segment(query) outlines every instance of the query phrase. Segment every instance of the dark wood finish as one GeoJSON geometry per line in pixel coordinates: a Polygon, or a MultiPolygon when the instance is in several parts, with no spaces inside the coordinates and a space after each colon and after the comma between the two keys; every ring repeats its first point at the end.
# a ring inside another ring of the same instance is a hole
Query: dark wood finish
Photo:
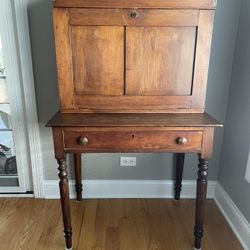
{"type": "Polygon", "coordinates": [[[71,217],[70,210],[69,191],[68,178],[67,167],[65,159],[57,159],[59,166],[58,171],[59,169],[59,176],[60,180],[59,185],[60,189],[61,203],[63,219],[64,229],[64,234],[66,242],[66,247],[69,249],[73,248],[72,247],[72,236],[71,217]]]}
{"type": "Polygon", "coordinates": [[[81,150],[85,152],[156,152],[194,152],[198,152],[201,150],[202,136],[202,131],[171,131],[157,130],[157,128],[142,131],[134,128],[128,131],[125,130],[107,129],[100,130],[100,129],[93,130],[83,129],[78,130],[70,128],[69,129],[65,128],[63,133],[65,150],[81,150]],[[86,137],[89,142],[85,145],[81,145],[78,140],[82,137],[86,137]],[[180,145],[178,143],[179,138],[187,138],[187,143],[180,145]]]}
{"type": "MultiPolygon", "coordinates": [[[[64,157],[64,152],[69,152],[77,154],[75,165],[79,170],[80,162],[80,153],[91,152],[173,152],[179,153],[178,160],[178,164],[176,188],[176,194],[175,198],[179,199],[179,193],[181,185],[181,179],[184,157],[184,153],[189,152],[199,152],[199,167],[197,183],[196,217],[195,228],[195,244],[196,248],[200,248],[203,231],[207,182],[207,165],[208,161],[211,157],[212,151],[214,127],[221,125],[207,114],[125,114],[62,114],[58,113],[47,125],[53,127],[53,133],[55,150],[55,154],[59,164],[60,190],[65,234],[67,247],[71,245],[71,230],[68,185],[66,163],[64,157]]],[[[81,180],[77,171],[78,179],[81,180]]]]}
{"type": "Polygon", "coordinates": [[[178,153],[176,159],[176,174],[175,191],[175,200],[180,200],[180,195],[182,187],[182,183],[183,171],[185,157],[185,153],[178,153]]]}
{"type": "Polygon", "coordinates": [[[190,26],[198,26],[199,22],[199,10],[167,10],[159,9],[155,10],[149,9],[135,9],[137,10],[129,9],[95,9],[77,8],[73,8],[69,10],[69,21],[70,25],[74,25],[81,26],[86,25],[90,26],[94,25],[107,26],[150,26],[148,27],[157,26],[183,26],[181,27],[190,26]]]}
{"type": "MultiPolygon", "coordinates": [[[[212,152],[214,128],[222,125],[204,112],[213,23],[216,0],[137,0],[117,0],[54,0],[54,27],[55,33],[60,104],[60,111],[46,125],[53,128],[55,155],[59,165],[60,189],[66,244],[68,248],[72,247],[68,183],[65,158],[64,153],[74,153],[77,200],[82,200],[81,169],[81,153],[114,152],[177,152],[177,163],[175,193],[176,201],[180,198],[181,185],[185,153],[200,153],[197,186],[196,218],[195,231],[195,247],[200,249],[203,228],[207,182],[207,163],[211,156],[212,152]]],[[[119,245],[116,240],[119,232],[114,228],[109,228],[107,233],[116,235],[106,244],[109,250],[115,248],[119,245]]],[[[126,248],[131,248],[129,243],[126,248]]]]}
{"type": "Polygon", "coordinates": [[[189,9],[215,9],[217,0],[177,0],[179,1],[173,0],[153,0],[155,1],[147,0],[136,0],[138,1],[130,0],[125,1],[123,0],[69,0],[54,0],[54,7],[92,7],[97,8],[95,7],[102,8],[167,8],[174,9],[172,8],[189,9]]]}
{"type": "Polygon", "coordinates": [[[48,127],[222,127],[222,124],[217,121],[206,113],[198,114],[155,114],[149,113],[139,114],[133,113],[135,114],[67,114],[57,113],[47,124],[48,127]]]}
{"type": "Polygon", "coordinates": [[[149,95],[150,96],[188,96],[192,94],[193,71],[196,34],[196,27],[141,27],[128,27],[126,41],[127,45],[126,74],[126,95],[139,96],[149,95]]]}
{"type": "Polygon", "coordinates": [[[203,159],[210,160],[212,154],[213,144],[214,131],[214,127],[205,128],[203,134],[202,151],[201,156],[203,159]]]}
{"type": "Polygon", "coordinates": [[[198,169],[197,189],[196,205],[195,224],[194,232],[195,238],[195,248],[200,250],[201,246],[201,240],[203,236],[203,230],[205,214],[206,192],[207,194],[207,181],[208,171],[207,173],[208,167],[208,160],[202,159],[200,154],[199,157],[199,162],[198,166],[199,170],[198,169]]]}
{"type": "Polygon", "coordinates": [[[81,201],[82,199],[82,185],[81,162],[81,154],[79,153],[75,153],[74,156],[74,161],[75,177],[75,185],[76,197],[77,201],[81,201]]]}
{"type": "Polygon", "coordinates": [[[66,162],[64,153],[62,131],[60,128],[53,128],[53,135],[54,145],[55,157],[57,160],[59,167],[58,166],[59,173],[58,175],[60,180],[59,183],[60,194],[61,202],[61,206],[63,219],[64,229],[64,233],[66,244],[66,246],[69,250],[72,246],[72,235],[71,218],[70,209],[69,190],[68,175],[66,162]]]}

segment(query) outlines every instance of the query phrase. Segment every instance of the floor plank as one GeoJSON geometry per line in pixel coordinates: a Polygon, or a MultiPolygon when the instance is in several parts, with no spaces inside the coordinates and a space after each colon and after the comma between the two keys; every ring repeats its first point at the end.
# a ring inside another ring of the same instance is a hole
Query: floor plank
{"type": "MultiPolygon", "coordinates": [[[[81,250],[174,250],[188,250],[193,249],[193,231],[195,200],[182,200],[178,202],[172,200],[156,199],[104,199],[102,200],[88,200],[80,203],[73,200],[71,202],[71,207],[73,231],[73,239],[74,249],[81,250]]],[[[24,249],[27,250],[60,250],[64,249],[64,240],[62,230],[62,226],[60,204],[58,200],[43,200],[28,198],[0,198],[0,248],[6,250],[24,249]]],[[[203,240],[203,250],[241,250],[243,249],[222,215],[213,200],[208,200],[206,214],[206,228],[203,240]]]]}

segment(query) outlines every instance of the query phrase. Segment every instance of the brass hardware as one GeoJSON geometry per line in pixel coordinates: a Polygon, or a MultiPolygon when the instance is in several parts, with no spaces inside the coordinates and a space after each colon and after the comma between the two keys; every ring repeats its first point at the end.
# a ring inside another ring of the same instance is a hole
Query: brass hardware
{"type": "Polygon", "coordinates": [[[138,17],[138,12],[134,10],[133,9],[130,13],[130,17],[134,19],[138,17]]]}
{"type": "Polygon", "coordinates": [[[88,144],[88,138],[86,137],[80,137],[78,140],[78,144],[85,146],[88,144]]]}
{"type": "Polygon", "coordinates": [[[177,140],[177,144],[181,145],[185,145],[188,141],[188,139],[183,137],[182,138],[178,138],[177,140]]]}

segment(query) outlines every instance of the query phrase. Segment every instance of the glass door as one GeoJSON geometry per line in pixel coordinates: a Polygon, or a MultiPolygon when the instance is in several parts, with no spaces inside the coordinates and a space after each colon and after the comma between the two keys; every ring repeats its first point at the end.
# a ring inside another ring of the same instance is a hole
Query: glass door
{"type": "Polygon", "coordinates": [[[15,152],[15,147],[13,139],[13,135],[11,113],[10,102],[8,93],[7,88],[7,81],[5,71],[6,73],[5,66],[3,56],[2,39],[0,34],[0,187],[19,187],[18,177],[17,164],[15,152]]]}
{"type": "MultiPolygon", "coordinates": [[[[20,149],[21,144],[19,143],[23,141],[22,136],[18,130],[20,126],[19,121],[18,123],[19,118],[13,116],[13,112],[15,115],[21,111],[15,110],[17,106],[13,97],[17,94],[15,92],[13,96],[13,79],[11,79],[11,74],[14,74],[14,66],[12,73],[10,68],[6,69],[7,64],[5,60],[4,55],[3,42],[4,36],[0,34],[0,193],[26,192],[25,178],[24,176],[25,174],[23,170],[20,171],[18,170],[23,169],[24,160],[23,162],[20,149]],[[20,155],[17,158],[17,153],[20,155]]],[[[18,89],[18,82],[15,82],[15,88],[18,89]]]]}

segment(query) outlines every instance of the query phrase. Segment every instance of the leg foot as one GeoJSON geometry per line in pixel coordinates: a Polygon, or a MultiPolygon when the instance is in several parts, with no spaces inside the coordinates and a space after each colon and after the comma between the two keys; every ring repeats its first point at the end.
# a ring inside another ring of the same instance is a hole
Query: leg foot
{"type": "Polygon", "coordinates": [[[75,188],[77,199],[77,201],[81,201],[82,199],[82,182],[81,177],[82,179],[81,172],[81,155],[80,153],[76,153],[75,155],[74,153],[74,161],[75,177],[75,182],[76,180],[75,188]]]}
{"type": "Polygon", "coordinates": [[[176,172],[176,176],[175,191],[175,200],[180,200],[180,195],[182,187],[183,168],[184,165],[185,155],[184,153],[178,153],[177,156],[176,172]]]}
{"type": "Polygon", "coordinates": [[[197,187],[196,207],[195,224],[194,232],[195,240],[195,248],[200,250],[201,246],[201,240],[203,236],[203,229],[205,213],[205,207],[207,188],[207,181],[208,171],[207,173],[208,167],[208,161],[204,159],[203,160],[199,154],[199,162],[198,166],[199,168],[198,172],[197,187]]]}
{"type": "Polygon", "coordinates": [[[66,244],[66,248],[71,249],[72,247],[72,234],[71,221],[70,208],[69,189],[68,180],[67,175],[68,175],[67,171],[67,167],[65,159],[57,159],[59,166],[58,171],[59,169],[59,175],[58,175],[60,179],[59,185],[60,189],[61,205],[63,218],[64,229],[64,233],[66,244]]]}

